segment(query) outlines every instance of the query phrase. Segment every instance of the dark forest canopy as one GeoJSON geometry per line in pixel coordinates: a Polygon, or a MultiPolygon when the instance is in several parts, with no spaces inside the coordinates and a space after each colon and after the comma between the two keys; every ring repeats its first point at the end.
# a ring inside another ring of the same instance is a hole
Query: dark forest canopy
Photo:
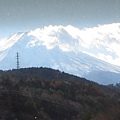
{"type": "Polygon", "coordinates": [[[120,93],[119,89],[118,89],[120,85],[118,84],[115,86],[111,85],[107,86],[100,85],[94,82],[86,80],[87,79],[77,77],[69,74],[48,68],[26,68],[17,70],[0,71],[0,120],[12,120],[16,119],[21,120],[31,120],[35,119],[42,120],[102,120],[119,120],[120,118],[120,93]]]}

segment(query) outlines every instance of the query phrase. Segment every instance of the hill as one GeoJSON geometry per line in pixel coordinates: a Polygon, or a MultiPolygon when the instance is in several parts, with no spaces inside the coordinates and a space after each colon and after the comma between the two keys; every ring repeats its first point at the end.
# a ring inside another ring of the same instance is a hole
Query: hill
{"type": "Polygon", "coordinates": [[[31,120],[35,119],[42,120],[119,120],[120,118],[120,93],[118,89],[117,88],[116,90],[114,86],[111,87],[111,85],[107,86],[100,85],[94,82],[86,80],[87,79],[77,77],[69,74],[48,68],[24,68],[24,69],[4,71],[0,71],[0,120],[31,120]]]}

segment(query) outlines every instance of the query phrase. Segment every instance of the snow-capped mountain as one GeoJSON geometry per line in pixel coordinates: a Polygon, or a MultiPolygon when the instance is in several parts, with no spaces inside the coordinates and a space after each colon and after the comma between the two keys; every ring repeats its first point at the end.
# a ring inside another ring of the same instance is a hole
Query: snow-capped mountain
{"type": "Polygon", "coordinates": [[[61,70],[68,73],[87,78],[87,79],[95,81],[99,83],[106,84],[120,82],[119,77],[120,79],[120,61],[120,51],[119,53],[120,47],[120,24],[118,23],[114,24],[104,25],[92,28],[79,29],[70,25],[66,26],[50,26],[42,28],[38,28],[32,31],[25,32],[21,33],[17,33],[13,35],[6,39],[0,40],[0,69],[12,69],[16,67],[16,55],[17,51],[19,53],[20,61],[20,67],[48,67],[61,70]]]}

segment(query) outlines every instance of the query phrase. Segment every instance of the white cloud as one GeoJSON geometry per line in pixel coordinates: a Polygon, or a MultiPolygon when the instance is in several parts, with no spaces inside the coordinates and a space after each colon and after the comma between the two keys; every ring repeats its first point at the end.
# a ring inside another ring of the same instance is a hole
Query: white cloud
{"type": "Polygon", "coordinates": [[[43,45],[47,47],[48,49],[52,49],[57,46],[58,47],[62,50],[65,51],[69,52],[70,51],[77,51],[75,52],[83,51],[91,55],[108,62],[120,66],[120,57],[120,23],[114,23],[112,24],[104,25],[100,25],[97,27],[91,28],[79,29],[75,27],[70,25],[66,26],[53,26],[51,25],[47,27],[47,26],[43,28],[39,28],[33,31],[31,31],[27,34],[30,36],[33,36],[34,39],[29,42],[28,45],[34,46],[37,45],[43,45]]]}

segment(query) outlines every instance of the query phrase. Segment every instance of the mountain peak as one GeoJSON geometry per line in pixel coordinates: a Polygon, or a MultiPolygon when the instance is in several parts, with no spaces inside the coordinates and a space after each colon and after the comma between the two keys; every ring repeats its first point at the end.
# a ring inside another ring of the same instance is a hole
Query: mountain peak
{"type": "MultiPolygon", "coordinates": [[[[40,67],[40,66],[53,68],[56,69],[70,73],[76,75],[89,78],[93,81],[93,76],[97,76],[95,75],[102,76],[100,75],[107,76],[102,73],[110,74],[112,75],[110,79],[110,77],[105,77],[106,81],[110,83],[115,81],[113,80],[116,79],[115,82],[116,82],[120,73],[120,63],[117,61],[120,61],[120,55],[119,51],[120,41],[120,24],[118,23],[114,24],[104,25],[99,25],[98,27],[81,29],[75,27],[71,25],[65,26],[54,26],[50,25],[43,28],[38,28],[34,30],[26,32],[17,33],[6,39],[0,41],[0,68],[3,69],[9,69],[13,68],[16,64],[15,58],[16,52],[20,52],[21,63],[21,67],[40,67]],[[113,76],[117,76],[118,77],[113,77],[113,76]]],[[[95,78],[94,81],[98,81],[101,83],[105,83],[107,82],[100,80],[105,78],[95,78]]]]}

